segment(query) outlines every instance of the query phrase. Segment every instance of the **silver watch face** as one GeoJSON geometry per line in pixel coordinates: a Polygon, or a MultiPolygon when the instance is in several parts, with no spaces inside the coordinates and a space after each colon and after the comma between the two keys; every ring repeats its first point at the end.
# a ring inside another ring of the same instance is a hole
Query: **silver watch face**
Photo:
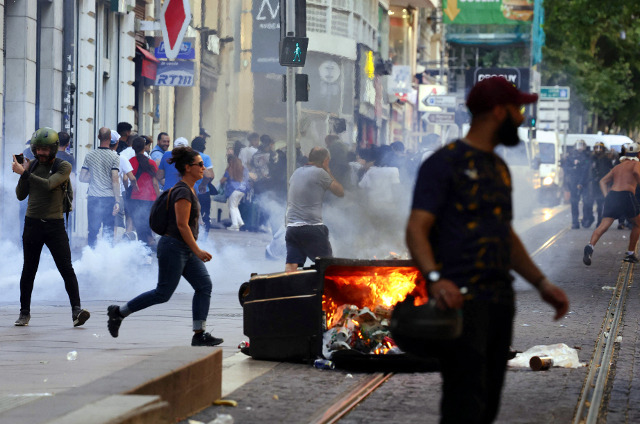
{"type": "Polygon", "coordinates": [[[431,282],[435,282],[439,280],[440,280],[440,273],[437,271],[430,271],[427,276],[429,281],[431,282]]]}

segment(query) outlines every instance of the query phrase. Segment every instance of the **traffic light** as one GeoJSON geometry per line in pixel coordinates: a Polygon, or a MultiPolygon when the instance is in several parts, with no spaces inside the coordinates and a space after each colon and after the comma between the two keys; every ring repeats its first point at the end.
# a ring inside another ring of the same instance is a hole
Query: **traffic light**
{"type": "Polygon", "coordinates": [[[290,67],[302,67],[305,65],[308,43],[309,39],[302,37],[286,37],[280,41],[280,48],[279,61],[281,66],[290,67]]]}
{"type": "Polygon", "coordinates": [[[531,128],[535,128],[536,124],[536,118],[532,116],[528,115],[526,115],[525,118],[525,126],[531,128]]]}
{"type": "MultiPolygon", "coordinates": [[[[309,96],[309,91],[310,87],[308,81],[308,74],[295,74],[295,100],[298,102],[308,102],[309,96]]],[[[286,75],[282,75],[283,86],[282,101],[285,102],[287,101],[287,80],[286,75]]]]}

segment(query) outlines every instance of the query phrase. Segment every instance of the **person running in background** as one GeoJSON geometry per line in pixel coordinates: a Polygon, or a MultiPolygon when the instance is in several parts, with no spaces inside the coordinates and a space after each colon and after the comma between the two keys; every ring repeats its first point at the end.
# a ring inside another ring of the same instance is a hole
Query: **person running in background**
{"type": "Polygon", "coordinates": [[[636,189],[640,180],[640,163],[637,156],[640,151],[640,145],[632,142],[626,149],[625,156],[620,158],[621,163],[615,167],[600,180],[600,188],[605,197],[602,222],[593,232],[589,243],[584,247],[583,262],[587,266],[591,265],[595,245],[617,218],[625,217],[634,223],[629,239],[628,250],[624,258],[624,262],[638,263],[638,259],[635,254],[635,250],[640,234],[640,205],[635,195],[636,189]]]}
{"type": "Polygon", "coordinates": [[[197,242],[200,211],[197,196],[194,189],[194,183],[203,177],[204,164],[199,153],[189,147],[174,148],[169,164],[174,165],[182,177],[172,188],[169,194],[169,202],[168,225],[165,233],[158,242],[157,253],[159,269],[157,287],[136,297],[123,305],[110,305],[107,310],[108,318],[108,329],[112,337],[118,337],[122,320],[131,314],[157,304],[168,302],[177,287],[181,277],[184,277],[195,290],[192,305],[193,329],[192,346],[215,346],[222,343],[223,339],[214,337],[209,333],[205,332],[211,297],[212,282],[204,263],[210,261],[212,257],[210,253],[199,248],[197,242]]]}
{"type": "Polygon", "coordinates": [[[249,171],[242,165],[242,161],[234,155],[229,155],[227,159],[228,165],[223,177],[220,182],[225,184],[225,193],[228,198],[228,204],[232,225],[226,229],[233,231],[237,231],[245,224],[239,210],[238,205],[249,189],[249,171]]]}

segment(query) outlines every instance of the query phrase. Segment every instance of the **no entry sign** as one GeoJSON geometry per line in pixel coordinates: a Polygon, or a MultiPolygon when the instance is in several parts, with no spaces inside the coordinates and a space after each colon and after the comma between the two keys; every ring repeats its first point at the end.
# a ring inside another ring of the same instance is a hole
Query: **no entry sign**
{"type": "Polygon", "coordinates": [[[182,40],[191,20],[191,14],[189,0],[165,0],[160,18],[163,38],[166,55],[168,59],[174,60],[180,52],[182,40]]]}

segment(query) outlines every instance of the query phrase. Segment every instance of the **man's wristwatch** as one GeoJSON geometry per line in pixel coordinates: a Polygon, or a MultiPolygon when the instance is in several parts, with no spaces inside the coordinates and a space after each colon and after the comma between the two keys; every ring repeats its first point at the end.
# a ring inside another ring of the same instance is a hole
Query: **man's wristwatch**
{"type": "Polygon", "coordinates": [[[440,280],[441,278],[440,272],[439,272],[435,270],[428,272],[427,275],[426,275],[428,283],[434,283],[440,280]]]}

